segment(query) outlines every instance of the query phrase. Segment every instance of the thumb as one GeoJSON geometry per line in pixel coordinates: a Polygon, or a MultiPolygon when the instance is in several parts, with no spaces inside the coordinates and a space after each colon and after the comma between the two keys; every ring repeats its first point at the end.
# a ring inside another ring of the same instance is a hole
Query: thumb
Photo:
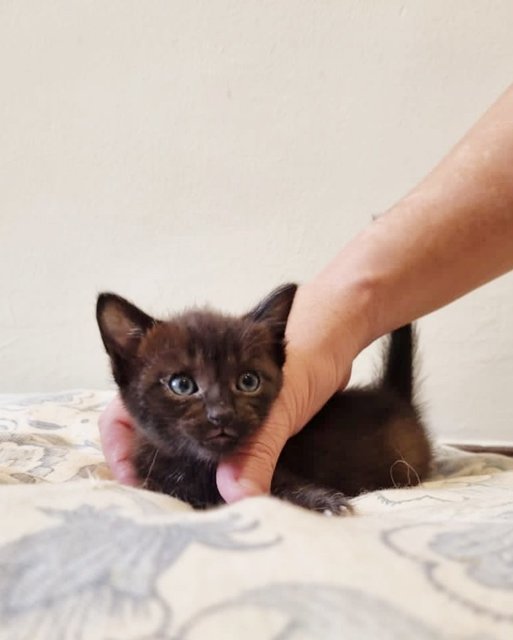
{"type": "Polygon", "coordinates": [[[292,425],[285,401],[279,396],[273,406],[268,418],[262,427],[247,443],[232,456],[222,460],[219,464],[217,470],[217,487],[223,498],[228,504],[243,498],[269,492],[272,478],[278,458],[287,440],[292,432],[292,425]]]}

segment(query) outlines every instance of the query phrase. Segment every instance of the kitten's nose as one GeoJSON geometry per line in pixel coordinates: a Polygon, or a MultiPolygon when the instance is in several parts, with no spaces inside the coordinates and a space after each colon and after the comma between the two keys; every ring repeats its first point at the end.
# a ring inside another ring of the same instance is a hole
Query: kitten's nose
{"type": "Polygon", "coordinates": [[[233,420],[234,416],[234,412],[232,408],[229,407],[219,406],[207,408],[207,417],[208,421],[217,426],[226,426],[230,424],[233,420]]]}

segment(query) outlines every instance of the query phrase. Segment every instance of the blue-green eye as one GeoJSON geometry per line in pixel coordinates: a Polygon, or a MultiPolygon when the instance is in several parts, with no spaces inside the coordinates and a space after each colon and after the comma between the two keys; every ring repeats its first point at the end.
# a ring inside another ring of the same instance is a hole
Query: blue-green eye
{"type": "Polygon", "coordinates": [[[237,382],[237,388],[244,392],[255,392],[260,386],[260,378],[257,373],[250,371],[241,374],[237,382]]]}
{"type": "Polygon", "coordinates": [[[194,380],[190,377],[183,374],[177,374],[170,377],[167,384],[171,391],[178,395],[185,396],[191,395],[195,393],[198,389],[198,388],[194,380]]]}

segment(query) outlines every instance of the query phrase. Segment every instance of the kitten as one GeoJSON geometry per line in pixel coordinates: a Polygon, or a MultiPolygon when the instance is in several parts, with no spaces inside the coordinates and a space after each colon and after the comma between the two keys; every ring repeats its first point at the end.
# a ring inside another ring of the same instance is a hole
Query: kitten
{"type": "MultiPolygon", "coordinates": [[[[114,377],[124,402],[136,425],[135,468],[148,488],[169,494],[188,502],[196,508],[205,508],[223,501],[216,487],[216,466],[221,457],[238,449],[263,423],[282,386],[282,368],[285,361],[285,327],[297,286],[290,284],[278,288],[246,315],[235,317],[207,310],[187,311],[163,321],[155,320],[121,297],[110,293],[100,294],[97,304],[97,318],[104,345],[110,357],[114,377]]],[[[415,485],[428,473],[431,457],[430,444],[413,401],[413,329],[408,325],[392,333],[382,380],[370,387],[336,393],[302,431],[288,441],[280,457],[272,482],[272,493],[291,502],[316,511],[346,512],[351,510],[347,497],[378,488],[415,485]]]]}

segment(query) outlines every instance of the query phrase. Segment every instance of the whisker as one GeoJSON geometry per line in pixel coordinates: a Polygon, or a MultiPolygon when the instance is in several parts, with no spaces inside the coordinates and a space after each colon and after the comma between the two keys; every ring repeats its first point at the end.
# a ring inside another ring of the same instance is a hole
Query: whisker
{"type": "Polygon", "coordinates": [[[159,453],[159,449],[156,449],[151,463],[148,469],[148,471],[145,478],[143,483],[142,484],[142,488],[147,488],[147,484],[153,468],[155,464],[157,457],[159,453]]]}

